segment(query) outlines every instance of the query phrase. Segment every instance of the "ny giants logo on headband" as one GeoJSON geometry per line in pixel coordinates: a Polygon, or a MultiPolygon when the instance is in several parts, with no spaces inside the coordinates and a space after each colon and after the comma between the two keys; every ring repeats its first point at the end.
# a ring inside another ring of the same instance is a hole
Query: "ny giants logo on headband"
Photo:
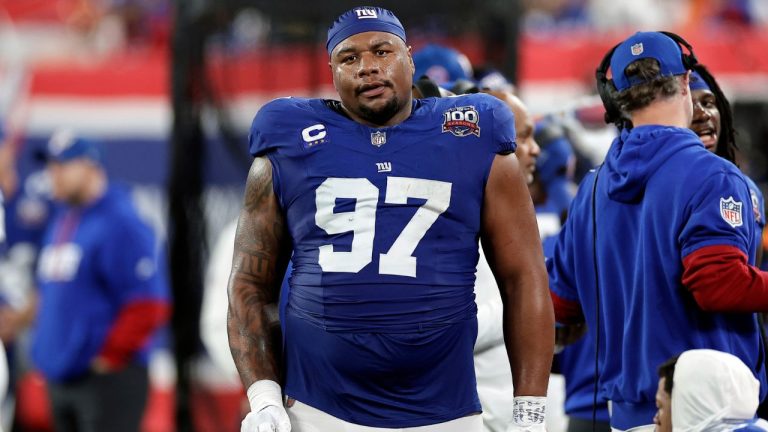
{"type": "Polygon", "coordinates": [[[355,13],[356,13],[358,19],[376,19],[377,17],[377,13],[375,10],[371,9],[355,9],[355,13]]]}
{"type": "Polygon", "coordinates": [[[729,197],[728,199],[720,198],[720,212],[722,219],[734,228],[738,227],[743,225],[742,214],[742,202],[735,201],[733,197],[729,197]]]}

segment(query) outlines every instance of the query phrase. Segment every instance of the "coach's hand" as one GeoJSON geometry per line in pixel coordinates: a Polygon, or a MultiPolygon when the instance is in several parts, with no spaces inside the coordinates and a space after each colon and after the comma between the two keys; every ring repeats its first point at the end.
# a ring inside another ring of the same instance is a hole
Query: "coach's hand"
{"type": "Polygon", "coordinates": [[[545,432],[546,397],[519,396],[514,398],[513,417],[513,423],[507,426],[506,432],[545,432]]]}
{"type": "Polygon", "coordinates": [[[248,388],[247,393],[251,408],[251,412],[245,417],[241,424],[241,432],[290,432],[291,428],[290,421],[282,402],[282,394],[280,386],[276,382],[268,380],[261,380],[254,383],[248,388]]]}

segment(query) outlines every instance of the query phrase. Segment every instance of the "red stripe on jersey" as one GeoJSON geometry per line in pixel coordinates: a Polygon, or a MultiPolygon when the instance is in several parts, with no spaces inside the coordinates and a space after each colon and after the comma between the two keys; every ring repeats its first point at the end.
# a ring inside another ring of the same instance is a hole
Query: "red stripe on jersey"
{"type": "Polygon", "coordinates": [[[118,368],[127,364],[132,358],[146,343],[154,331],[166,322],[170,314],[170,307],[167,302],[156,300],[142,300],[127,304],[119,314],[109,333],[99,356],[107,362],[112,368],[118,368]]]}
{"type": "Polygon", "coordinates": [[[583,312],[578,301],[564,299],[550,290],[550,292],[554,308],[556,321],[563,324],[576,324],[584,322],[583,312]]]}
{"type": "Polygon", "coordinates": [[[706,246],[690,254],[683,259],[683,265],[684,269],[682,281],[684,286],[692,293],[701,310],[713,312],[768,312],[768,274],[748,264],[746,253],[733,246],[706,246]]]}

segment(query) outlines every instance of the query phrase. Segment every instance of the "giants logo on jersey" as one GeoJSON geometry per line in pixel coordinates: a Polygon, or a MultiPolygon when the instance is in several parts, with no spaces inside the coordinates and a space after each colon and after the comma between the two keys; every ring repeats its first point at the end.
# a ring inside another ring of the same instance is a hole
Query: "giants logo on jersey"
{"type": "Polygon", "coordinates": [[[65,282],[73,280],[76,274],[80,264],[82,256],[82,249],[77,243],[63,243],[45,246],[41,252],[38,264],[38,275],[41,280],[51,282],[65,282]]]}
{"type": "Polygon", "coordinates": [[[474,106],[465,106],[463,107],[454,107],[444,112],[444,119],[442,127],[442,133],[449,132],[458,137],[464,137],[473,134],[480,138],[479,115],[474,106]]]}

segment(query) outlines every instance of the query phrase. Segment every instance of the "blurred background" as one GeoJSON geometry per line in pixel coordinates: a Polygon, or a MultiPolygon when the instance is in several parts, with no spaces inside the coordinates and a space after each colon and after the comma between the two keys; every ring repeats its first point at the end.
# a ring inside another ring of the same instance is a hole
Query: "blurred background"
{"type": "MultiPolygon", "coordinates": [[[[152,392],[144,421],[146,432],[237,430],[243,407],[239,381],[201,341],[200,319],[210,252],[224,227],[237,216],[248,166],[247,135],[251,120],[262,104],[278,96],[335,97],[324,46],[327,27],[338,14],[362,3],[343,0],[306,1],[208,0],[0,0],[0,119],[5,145],[12,149],[13,163],[0,169],[17,171],[16,193],[7,197],[8,252],[20,254],[19,262],[34,262],[35,246],[47,218],[47,186],[43,166],[33,156],[57,128],[67,127],[104,143],[107,169],[113,179],[129,183],[142,214],[168,248],[175,313],[169,328],[157,337],[151,366],[152,392]]],[[[710,68],[730,99],[735,112],[741,168],[765,190],[768,185],[768,0],[396,0],[366,2],[392,9],[404,23],[414,52],[433,42],[464,52],[477,72],[499,71],[516,89],[536,117],[561,116],[578,125],[574,146],[583,170],[599,163],[616,131],[602,122],[602,106],[595,95],[594,70],[607,50],[636,29],[676,31],[694,45],[698,59],[710,68]]],[[[43,383],[27,363],[22,331],[12,353],[13,390],[5,419],[18,431],[50,431],[43,383]]]]}

